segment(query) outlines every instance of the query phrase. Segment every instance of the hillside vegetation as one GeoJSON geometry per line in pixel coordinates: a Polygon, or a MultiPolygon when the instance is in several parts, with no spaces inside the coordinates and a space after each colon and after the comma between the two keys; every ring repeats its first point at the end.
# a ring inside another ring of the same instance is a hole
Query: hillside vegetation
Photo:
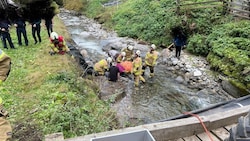
{"type": "MultiPolygon", "coordinates": [[[[250,63],[249,59],[250,55],[249,49],[250,27],[249,20],[239,20],[227,14],[224,7],[192,9],[190,8],[181,8],[179,15],[176,14],[176,9],[177,7],[175,1],[171,0],[122,0],[120,4],[106,7],[102,6],[109,0],[91,0],[93,1],[81,0],[85,3],[83,6],[85,10],[80,12],[91,18],[94,18],[105,26],[111,30],[115,30],[120,36],[125,36],[153,43],[159,46],[169,46],[172,42],[171,30],[176,27],[181,27],[186,35],[188,36],[188,41],[187,50],[193,54],[200,55],[207,57],[207,59],[211,64],[212,68],[228,78],[230,82],[242,90],[242,95],[250,93],[250,68],[249,70],[250,63]]],[[[195,0],[191,1],[185,1],[186,3],[197,2],[203,2],[206,0],[195,0]]],[[[207,6],[204,4],[202,5],[194,5],[197,6],[207,6]]]]}

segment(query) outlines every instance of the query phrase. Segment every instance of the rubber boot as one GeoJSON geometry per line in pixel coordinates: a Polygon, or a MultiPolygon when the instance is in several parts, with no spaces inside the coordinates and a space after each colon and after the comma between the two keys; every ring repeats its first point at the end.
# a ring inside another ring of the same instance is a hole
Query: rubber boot
{"type": "Polygon", "coordinates": [[[146,82],[144,78],[140,75],[139,77],[142,82],[145,83],[146,82]]]}
{"type": "Polygon", "coordinates": [[[140,76],[134,76],[134,83],[135,87],[138,87],[139,85],[140,76]]]}
{"type": "Polygon", "coordinates": [[[7,117],[8,116],[8,112],[4,109],[2,104],[0,104],[0,115],[4,117],[7,117]]]}
{"type": "Polygon", "coordinates": [[[142,66],[142,76],[144,76],[146,67],[144,66],[142,66]]]}

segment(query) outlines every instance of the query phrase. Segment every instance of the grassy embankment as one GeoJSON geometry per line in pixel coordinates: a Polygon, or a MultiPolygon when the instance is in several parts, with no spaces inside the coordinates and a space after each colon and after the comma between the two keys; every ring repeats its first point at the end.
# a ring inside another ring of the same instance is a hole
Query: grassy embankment
{"type": "MultiPolygon", "coordinates": [[[[15,28],[11,28],[11,33],[12,39],[17,49],[4,50],[12,59],[12,69],[9,77],[2,86],[0,91],[1,96],[4,100],[4,105],[10,114],[9,119],[13,128],[13,136],[14,140],[25,140],[29,138],[31,140],[43,140],[44,135],[56,132],[63,132],[66,138],[88,134],[97,132],[106,131],[115,127],[116,123],[113,113],[109,108],[109,103],[99,100],[96,94],[98,89],[93,82],[79,77],[79,70],[73,58],[69,55],[58,55],[50,56],[49,53],[50,48],[48,47],[49,39],[43,22],[41,34],[42,38],[42,43],[34,45],[34,41],[31,34],[31,26],[27,25],[27,31],[29,42],[29,46],[17,46],[17,40],[15,28]]],[[[65,27],[58,17],[54,17],[54,30],[65,37],[66,40],[71,39],[65,27]]],[[[0,47],[3,48],[2,43],[0,47]]]]}

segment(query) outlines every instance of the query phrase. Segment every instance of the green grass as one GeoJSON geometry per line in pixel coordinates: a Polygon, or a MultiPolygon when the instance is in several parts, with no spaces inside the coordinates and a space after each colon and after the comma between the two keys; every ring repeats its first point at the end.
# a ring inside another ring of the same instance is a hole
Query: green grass
{"type": "MultiPolygon", "coordinates": [[[[11,122],[13,129],[13,140],[44,140],[44,135],[63,131],[65,138],[105,131],[112,129],[116,127],[116,119],[113,112],[109,109],[109,103],[99,100],[96,94],[99,89],[92,89],[96,87],[94,82],[79,77],[79,68],[72,57],[69,55],[58,55],[50,56],[49,53],[50,48],[48,47],[49,41],[45,26],[42,22],[42,29],[41,33],[42,39],[42,43],[34,45],[34,41],[31,34],[31,26],[27,24],[27,28],[29,42],[29,46],[17,46],[17,40],[15,28],[11,28],[11,34],[14,44],[17,49],[3,49],[12,58],[12,67],[10,75],[0,88],[1,96],[4,101],[4,105],[10,114],[9,121],[11,122]]],[[[71,39],[63,23],[56,17],[54,19],[54,30],[65,37],[67,40],[71,39]]],[[[0,48],[4,48],[1,43],[0,48]]]]}

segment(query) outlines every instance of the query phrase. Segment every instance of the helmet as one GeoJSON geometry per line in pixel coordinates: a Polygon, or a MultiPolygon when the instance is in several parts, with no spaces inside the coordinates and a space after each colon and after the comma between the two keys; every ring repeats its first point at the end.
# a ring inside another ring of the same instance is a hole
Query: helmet
{"type": "Polygon", "coordinates": [[[112,58],[110,57],[108,57],[107,60],[108,63],[111,63],[112,62],[112,58]]]}
{"type": "Polygon", "coordinates": [[[140,50],[137,50],[135,54],[139,56],[140,56],[141,53],[140,50]]]}
{"type": "Polygon", "coordinates": [[[121,54],[123,57],[126,56],[126,52],[121,52],[121,54]]]}
{"type": "Polygon", "coordinates": [[[129,45],[128,48],[129,50],[133,50],[133,46],[129,45]]]}
{"type": "Polygon", "coordinates": [[[52,32],[50,35],[50,38],[53,40],[58,39],[58,34],[56,32],[52,32]]]}
{"type": "Polygon", "coordinates": [[[151,48],[155,50],[156,48],[155,44],[153,44],[152,43],[151,48]]]}

